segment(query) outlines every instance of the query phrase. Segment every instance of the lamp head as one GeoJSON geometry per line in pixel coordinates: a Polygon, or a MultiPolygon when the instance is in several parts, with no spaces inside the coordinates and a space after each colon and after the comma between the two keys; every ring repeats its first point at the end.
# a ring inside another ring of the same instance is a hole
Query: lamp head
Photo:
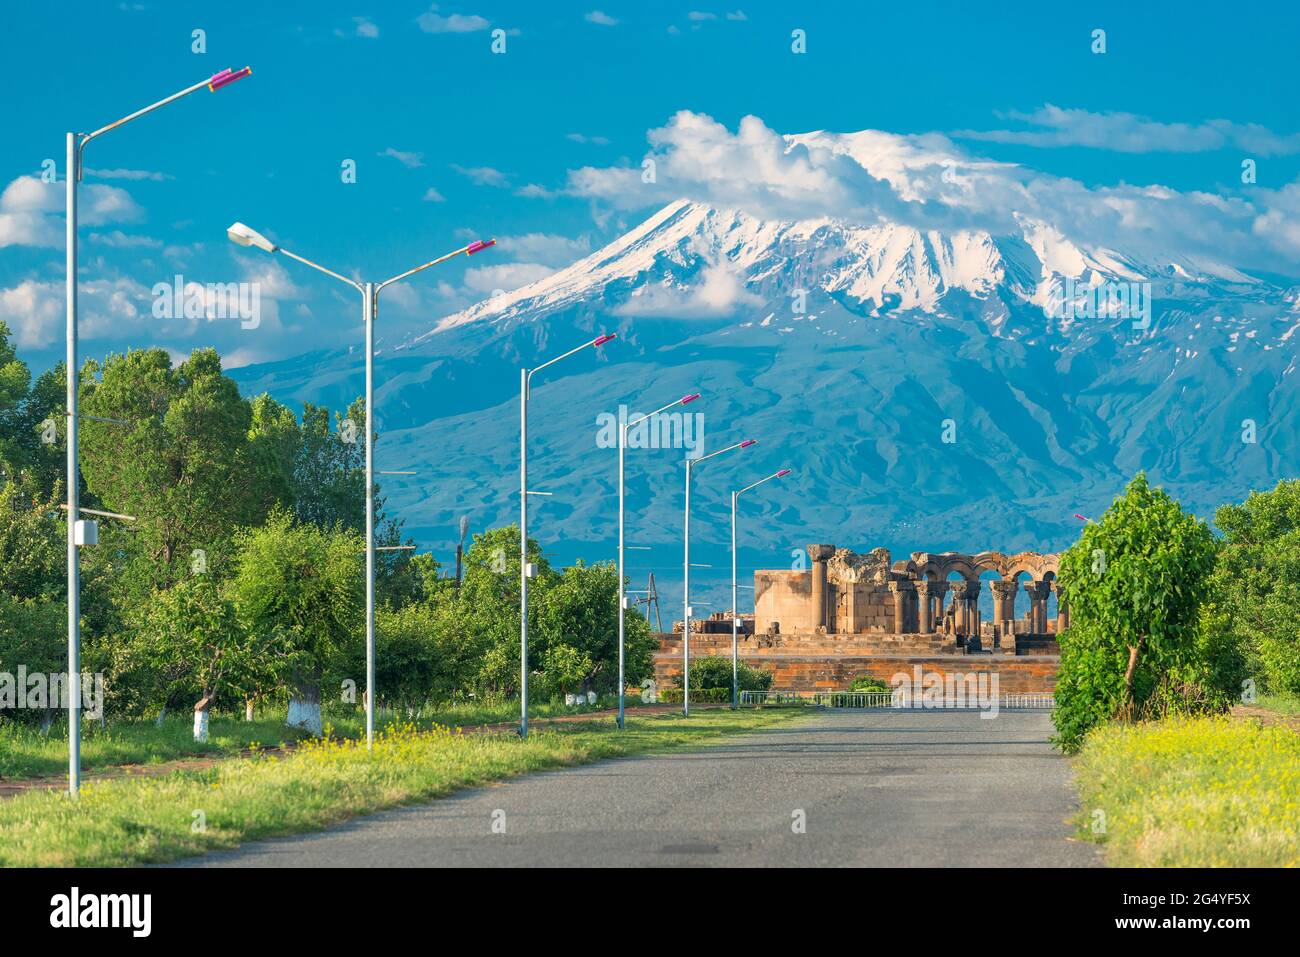
{"type": "Polygon", "coordinates": [[[612,340],[617,338],[617,333],[611,334],[603,334],[597,338],[592,342],[592,346],[599,347],[612,340]]]}
{"type": "Polygon", "coordinates": [[[684,396],[679,402],[679,404],[684,405],[701,398],[701,393],[695,393],[684,396]]]}
{"type": "Polygon", "coordinates": [[[236,222],[227,228],[227,236],[232,242],[245,247],[255,247],[264,251],[274,253],[278,247],[263,235],[240,222],[236,222]]]}
{"type": "Polygon", "coordinates": [[[495,239],[491,239],[486,241],[478,240],[471,243],[466,249],[467,255],[473,255],[497,244],[495,239]]]}
{"type": "Polygon", "coordinates": [[[786,468],[779,471],[776,475],[778,479],[792,473],[790,469],[786,468]]]}
{"type": "Polygon", "coordinates": [[[252,74],[251,67],[247,66],[239,70],[232,70],[228,68],[212,76],[208,82],[208,89],[213,92],[252,74]]]}
{"type": "Polygon", "coordinates": [[[739,448],[743,449],[751,446],[757,444],[757,440],[750,439],[746,439],[739,444],[739,448]]]}

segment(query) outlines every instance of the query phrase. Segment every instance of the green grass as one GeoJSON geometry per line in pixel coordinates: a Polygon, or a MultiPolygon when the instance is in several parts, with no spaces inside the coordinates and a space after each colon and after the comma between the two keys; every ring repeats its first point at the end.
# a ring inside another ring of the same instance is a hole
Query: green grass
{"type": "Polygon", "coordinates": [[[307,743],[290,754],[233,758],[201,771],[178,771],[154,777],[113,778],[84,785],[79,801],[53,791],[31,792],[0,802],[0,866],[112,866],[166,861],[272,836],[318,829],[374,810],[434,798],[459,789],[541,769],[585,763],[609,757],[692,748],[712,744],[729,734],[757,730],[793,719],[799,712],[781,709],[742,710],[718,709],[698,712],[687,718],[675,713],[628,717],[626,730],[619,732],[610,717],[534,730],[524,742],[511,733],[459,733],[442,725],[423,731],[410,724],[391,724],[377,739],[373,753],[356,740],[332,738],[307,743]]]}
{"type": "MultiPolygon", "coordinates": [[[[191,715],[170,716],[160,724],[151,719],[110,721],[104,729],[91,720],[82,724],[82,771],[92,772],[124,764],[157,764],[195,756],[230,756],[254,746],[271,746],[300,740],[305,735],[285,726],[285,708],[262,711],[252,723],[235,716],[212,716],[209,727],[209,741],[203,744],[193,741],[191,715]]],[[[0,721],[0,780],[16,780],[67,774],[68,752],[66,723],[53,725],[46,736],[34,725],[0,721]]],[[[518,720],[518,703],[506,702],[445,705],[420,709],[414,721],[418,727],[468,727],[518,720]]],[[[329,705],[323,710],[337,737],[358,737],[364,734],[364,713],[359,706],[329,705]]],[[[611,707],[611,701],[581,708],[545,703],[530,706],[530,720],[611,707]]],[[[377,715],[377,729],[405,717],[381,710],[377,715]]],[[[628,700],[629,708],[640,701],[628,700]]]]}
{"type": "Polygon", "coordinates": [[[1300,698],[1286,695],[1266,694],[1260,694],[1255,704],[1259,707],[1286,715],[1300,715],[1300,698]]]}
{"type": "Polygon", "coordinates": [[[1106,844],[1106,863],[1115,866],[1154,867],[1187,866],[1300,866],[1300,735],[1284,727],[1216,717],[1104,726],[1089,734],[1075,764],[1082,806],[1078,822],[1081,834],[1106,844]]]}
{"type": "MultiPolygon", "coordinates": [[[[211,718],[207,744],[195,743],[192,734],[192,716],[168,718],[158,725],[152,720],[111,722],[103,729],[95,722],[86,722],[83,727],[81,752],[83,771],[125,764],[155,764],[191,756],[232,754],[255,743],[265,745],[298,738],[294,730],[285,728],[282,715],[248,722],[231,718],[211,718]]],[[[66,774],[68,764],[67,723],[52,726],[48,736],[41,735],[38,729],[30,725],[7,722],[0,725],[0,778],[7,780],[66,774]]]]}

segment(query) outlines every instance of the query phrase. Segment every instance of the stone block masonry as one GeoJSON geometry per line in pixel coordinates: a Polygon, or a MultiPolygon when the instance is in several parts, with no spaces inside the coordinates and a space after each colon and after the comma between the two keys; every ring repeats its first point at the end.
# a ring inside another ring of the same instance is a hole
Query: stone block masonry
{"type": "MultiPolygon", "coordinates": [[[[910,673],[914,664],[945,674],[998,673],[1000,690],[1007,693],[1053,691],[1059,660],[1056,635],[1069,624],[1068,609],[1058,590],[1059,559],[1056,554],[983,552],[978,554],[913,552],[908,559],[893,561],[885,548],[859,553],[827,544],[811,544],[806,550],[812,566],[805,570],[756,570],[754,617],[742,616],[739,656],[748,665],[774,673],[774,691],[845,691],[854,679],[866,674],[887,682],[896,672],[910,673]],[[978,605],[981,589],[987,584],[993,595],[993,621],[983,621],[978,605]],[[1015,617],[1015,598],[1022,586],[1029,600],[1026,614],[1015,617]],[[1047,601],[1057,593],[1058,613],[1049,619],[1047,601]]],[[[691,657],[731,655],[730,613],[714,615],[709,627],[691,634],[691,657]]],[[[681,671],[681,625],[671,635],[662,635],[655,659],[656,681],[666,688],[681,671]]]]}

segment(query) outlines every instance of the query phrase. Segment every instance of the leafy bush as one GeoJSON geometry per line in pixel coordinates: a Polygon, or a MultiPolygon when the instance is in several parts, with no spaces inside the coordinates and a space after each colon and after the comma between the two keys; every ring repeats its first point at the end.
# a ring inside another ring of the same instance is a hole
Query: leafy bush
{"type": "MultiPolygon", "coordinates": [[[[731,688],[729,684],[726,688],[718,687],[697,689],[692,686],[691,695],[692,703],[731,703],[731,688]]],[[[658,695],[659,702],[669,704],[681,704],[683,699],[683,692],[681,687],[661,689],[658,695]]]]}
{"type": "MultiPolygon", "coordinates": [[[[724,689],[727,696],[720,700],[730,700],[733,674],[731,658],[722,656],[694,658],[690,665],[690,685],[693,698],[697,689],[724,689]]],[[[773,675],[769,672],[754,668],[742,662],[738,662],[737,673],[737,682],[739,691],[765,691],[770,689],[773,681],[773,675]]],[[[682,675],[676,675],[673,680],[676,688],[682,688],[682,675]]]]}
{"type": "Polygon", "coordinates": [[[1271,491],[1251,494],[1242,505],[1226,505],[1218,509],[1214,520],[1226,537],[1218,558],[1213,581],[1216,597],[1227,617],[1227,626],[1249,657],[1250,672],[1261,675],[1266,690],[1281,695],[1300,695],[1300,480],[1283,480],[1271,491]]]}
{"type": "Polygon", "coordinates": [[[1166,696],[1176,695],[1180,682],[1221,674],[1228,666],[1201,657],[1223,651],[1217,634],[1198,637],[1203,602],[1216,555],[1216,543],[1206,524],[1181,510],[1178,503],[1139,473],[1098,522],[1086,524],[1079,541],[1061,557],[1060,586],[1073,624],[1060,636],[1061,654],[1053,715],[1058,742],[1065,751],[1077,751],[1087,731],[1109,717],[1139,717],[1158,686],[1166,696]]]}
{"type": "Polygon", "coordinates": [[[880,679],[867,675],[863,675],[854,679],[850,685],[849,690],[855,692],[892,692],[891,688],[887,683],[880,679]]]}

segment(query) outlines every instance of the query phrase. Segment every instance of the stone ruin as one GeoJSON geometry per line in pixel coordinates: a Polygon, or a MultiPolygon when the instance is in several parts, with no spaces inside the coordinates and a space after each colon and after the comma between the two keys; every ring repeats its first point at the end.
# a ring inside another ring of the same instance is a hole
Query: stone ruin
{"type": "Polygon", "coordinates": [[[889,550],[880,547],[863,554],[828,544],[809,544],[810,570],[760,570],[755,573],[754,632],[758,635],[849,635],[943,636],[965,650],[999,650],[1014,653],[1018,641],[1048,641],[1068,625],[1068,610],[1058,591],[1059,560],[1057,554],[981,552],[977,554],[913,552],[910,558],[892,562],[889,550]],[[984,621],[977,602],[985,584],[993,594],[992,621],[984,621]],[[1029,598],[1027,613],[1015,616],[1015,598],[1022,587],[1029,598]],[[1058,613],[1049,620],[1047,612],[1048,596],[1057,594],[1058,613]],[[997,574],[996,580],[980,581],[988,571],[997,574]]]}

